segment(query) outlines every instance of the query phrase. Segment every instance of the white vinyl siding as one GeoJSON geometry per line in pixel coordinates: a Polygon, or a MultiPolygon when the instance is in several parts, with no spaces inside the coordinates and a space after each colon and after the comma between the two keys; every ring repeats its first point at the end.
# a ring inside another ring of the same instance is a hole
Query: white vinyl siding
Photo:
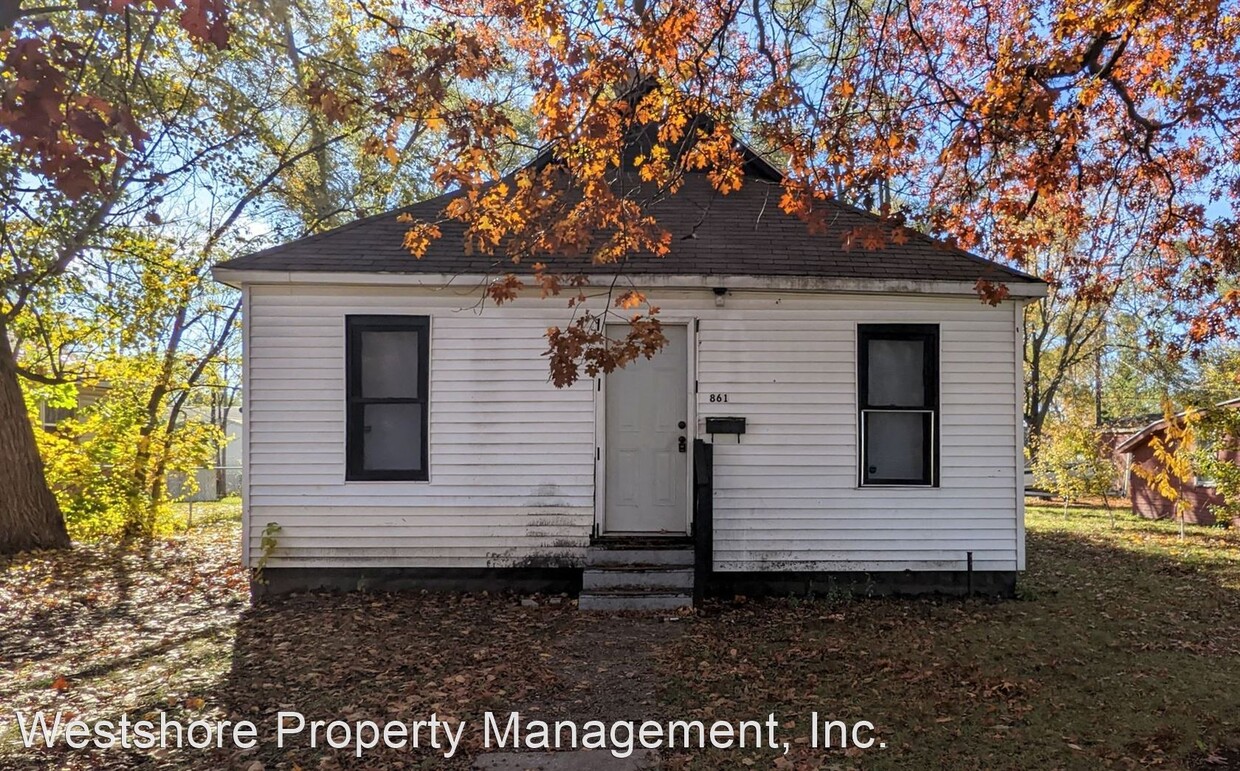
{"type": "Polygon", "coordinates": [[[726,310],[703,315],[698,336],[699,415],[746,415],[747,431],[737,443],[731,436],[715,441],[715,569],[727,571],[932,570],[964,570],[970,550],[977,570],[1017,569],[1015,397],[1013,313],[1010,307],[990,308],[971,298],[950,299],[835,295],[762,302],[728,298],[726,310]],[[937,488],[858,487],[857,324],[937,324],[940,337],[940,483],[937,488]],[[708,401],[711,392],[729,394],[726,405],[708,401]]]}
{"type": "Polygon", "coordinates": [[[588,540],[593,516],[593,407],[591,383],[556,390],[547,380],[543,334],[555,310],[549,304],[529,309],[489,309],[480,316],[468,308],[477,298],[415,297],[404,291],[255,286],[250,289],[249,344],[249,490],[251,561],[259,554],[259,538],[268,521],[282,526],[270,566],[318,566],[503,567],[577,559],[588,540]],[[429,481],[345,481],[345,315],[386,313],[431,315],[429,481]]]}
{"type": "MultiPolygon", "coordinates": [[[[595,386],[589,379],[559,390],[548,382],[545,329],[568,324],[573,315],[562,299],[524,301],[477,310],[478,291],[395,287],[256,285],[249,287],[247,329],[248,516],[251,564],[257,560],[262,529],[271,521],[282,527],[270,566],[496,567],[579,564],[594,522],[595,386]],[[348,314],[425,314],[431,317],[429,482],[346,482],[344,478],[344,317],[348,314]]],[[[696,319],[697,435],[702,437],[705,416],[745,416],[749,425],[740,442],[720,436],[715,446],[715,568],[722,571],[963,569],[970,550],[977,570],[1016,570],[1020,544],[1015,318],[1009,303],[994,309],[971,297],[822,294],[733,290],[719,308],[710,290],[659,291],[650,297],[667,318],[696,319]],[[856,330],[858,323],[936,323],[940,330],[940,487],[932,489],[858,488],[856,330]],[[728,395],[727,403],[710,403],[711,393],[728,395]]]]}

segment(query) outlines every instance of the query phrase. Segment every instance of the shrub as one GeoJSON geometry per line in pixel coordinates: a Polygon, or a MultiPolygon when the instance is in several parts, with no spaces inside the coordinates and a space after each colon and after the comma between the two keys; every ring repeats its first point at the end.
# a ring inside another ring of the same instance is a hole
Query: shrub
{"type": "Polygon", "coordinates": [[[1064,414],[1049,419],[1043,430],[1032,467],[1035,484],[1067,502],[1089,497],[1105,497],[1114,485],[1117,474],[1108,448],[1085,410],[1067,409],[1064,414]]]}
{"type": "Polygon", "coordinates": [[[149,456],[139,452],[148,396],[141,380],[119,382],[93,390],[97,398],[79,403],[73,416],[60,421],[53,430],[43,429],[37,417],[39,400],[46,399],[52,406],[74,405],[73,389],[59,386],[54,389],[31,388],[28,400],[49,486],[56,494],[72,538],[88,540],[129,534],[152,535],[169,532],[173,521],[165,485],[169,472],[184,472],[188,479],[180,497],[194,493],[192,470],[210,465],[217,442],[223,440],[219,429],[208,422],[184,416],[174,427],[159,426],[148,443],[149,456]]]}

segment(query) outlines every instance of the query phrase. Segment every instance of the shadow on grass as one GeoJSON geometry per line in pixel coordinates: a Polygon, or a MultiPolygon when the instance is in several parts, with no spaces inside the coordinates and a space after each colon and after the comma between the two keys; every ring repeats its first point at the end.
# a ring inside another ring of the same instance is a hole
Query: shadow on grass
{"type": "MultiPolygon", "coordinates": [[[[305,595],[286,597],[252,610],[191,569],[195,557],[154,551],[142,557],[128,588],[129,615],[112,627],[70,623],[78,605],[86,620],[124,592],[85,602],[68,566],[47,566],[49,608],[39,608],[4,627],[2,642],[20,640],[20,627],[42,640],[21,655],[28,666],[60,646],[73,652],[60,663],[77,678],[107,681],[93,690],[93,717],[167,709],[174,717],[254,720],[263,744],[253,753],[183,751],[162,756],[57,752],[0,757],[0,768],[25,768],[36,762],[79,768],[104,758],[106,767],[248,768],[256,759],[269,768],[463,768],[479,751],[481,713],[517,709],[548,720],[592,718],[598,702],[626,688],[649,690],[623,702],[633,719],[781,719],[796,767],[971,768],[1226,767],[1240,734],[1235,701],[1240,689],[1240,575],[1235,539],[1203,528],[1181,542],[1165,530],[1136,519],[1107,530],[1082,515],[1061,528],[1052,518],[1039,519],[1028,537],[1029,571],[1020,580],[1024,600],[884,599],[861,601],[781,600],[722,603],[640,639],[623,637],[638,621],[582,615],[565,605],[524,608],[515,597],[415,594],[305,595]],[[275,713],[299,711],[309,720],[469,720],[465,748],[448,764],[436,750],[370,751],[361,760],[348,751],[309,747],[305,734],[275,747],[275,713]],[[807,747],[809,714],[816,710],[825,718],[872,721],[887,749],[851,753],[807,747]],[[169,695],[152,686],[126,693],[106,678],[128,678],[149,668],[152,660],[183,655],[194,659],[169,695]],[[232,645],[211,643],[214,652],[186,653],[220,622],[236,630],[232,645]],[[145,619],[122,652],[105,647],[133,616],[145,619]],[[187,695],[203,698],[201,707],[185,708],[187,695]]],[[[696,752],[667,754],[668,768],[770,767],[778,757],[770,751],[696,752]]],[[[25,705],[54,704],[44,683],[11,701],[25,705]]],[[[78,566],[102,577],[112,568],[102,552],[78,566]]]]}
{"type": "Polygon", "coordinates": [[[185,538],[79,544],[66,551],[28,553],[0,561],[0,659],[11,672],[31,667],[55,667],[57,676],[87,677],[121,668],[144,657],[176,648],[181,643],[229,628],[236,609],[242,602],[243,573],[236,565],[236,552],[226,530],[204,533],[200,542],[185,538]]]}
{"type": "MultiPolygon", "coordinates": [[[[1240,679],[1240,565],[1228,554],[1189,563],[1139,544],[1105,543],[1070,532],[1039,531],[1028,534],[1029,572],[1022,579],[1023,601],[891,599],[837,603],[787,600],[724,605],[699,620],[662,663],[668,699],[683,716],[763,717],[771,711],[798,726],[787,731],[789,740],[808,737],[809,713],[874,722],[887,749],[843,753],[794,744],[789,758],[794,764],[876,768],[1001,768],[1194,767],[1216,750],[1225,758],[1240,736],[1235,708],[1240,679]]],[[[690,768],[735,768],[746,762],[768,765],[775,758],[757,753],[686,753],[674,761],[690,768]]]]}
{"type": "Polygon", "coordinates": [[[196,540],[182,538],[158,540],[148,544],[78,544],[71,550],[20,555],[0,562],[0,702],[6,708],[0,716],[0,768],[63,767],[126,767],[149,760],[118,751],[105,754],[21,749],[12,713],[61,712],[91,721],[141,715],[156,710],[176,711],[215,684],[219,676],[218,659],[230,649],[236,617],[245,603],[243,572],[236,566],[235,535],[228,531],[214,531],[196,540]]]}
{"type": "Polygon", "coordinates": [[[91,546],[79,545],[70,550],[19,555],[0,564],[0,573],[32,572],[29,581],[39,584],[39,601],[13,604],[5,615],[5,623],[0,626],[0,647],[7,665],[15,668],[60,655],[91,632],[109,624],[141,625],[145,619],[133,607],[134,574],[151,571],[151,544],[105,543],[91,546]]]}
{"type": "MultiPolygon", "coordinates": [[[[231,668],[214,699],[227,713],[242,716],[259,723],[262,745],[254,757],[266,763],[296,764],[310,769],[325,761],[330,768],[398,768],[445,767],[441,753],[425,744],[430,736],[423,733],[421,750],[369,750],[363,759],[323,747],[309,748],[309,733],[292,737],[283,751],[275,746],[276,709],[300,712],[308,721],[361,720],[410,722],[429,719],[433,714],[450,721],[467,720],[471,727],[464,733],[464,742],[476,746],[485,710],[507,712],[544,697],[558,682],[548,650],[578,619],[568,605],[530,609],[521,607],[518,597],[409,593],[384,594],[309,594],[270,599],[243,614],[239,621],[231,668]]],[[[474,746],[446,765],[466,767],[478,747],[474,746]]]]}

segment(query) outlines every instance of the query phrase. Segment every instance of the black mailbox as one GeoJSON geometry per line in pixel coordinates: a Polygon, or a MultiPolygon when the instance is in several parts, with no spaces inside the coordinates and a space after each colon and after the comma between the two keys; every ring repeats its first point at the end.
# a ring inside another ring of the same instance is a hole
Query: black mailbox
{"type": "Polygon", "coordinates": [[[746,417],[708,417],[705,419],[706,427],[706,432],[710,434],[732,434],[738,435],[746,433],[746,417]]]}

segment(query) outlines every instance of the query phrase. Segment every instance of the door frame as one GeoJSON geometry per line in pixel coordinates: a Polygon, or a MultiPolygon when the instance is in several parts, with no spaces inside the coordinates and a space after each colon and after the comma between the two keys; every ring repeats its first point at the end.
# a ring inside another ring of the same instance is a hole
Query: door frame
{"type": "Polygon", "coordinates": [[[687,442],[686,454],[684,531],[669,533],[636,533],[608,534],[606,518],[606,376],[602,374],[595,378],[594,397],[596,457],[595,462],[595,491],[593,537],[687,537],[692,533],[694,446],[697,433],[696,406],[697,374],[697,318],[693,316],[677,315],[660,316],[661,323],[666,327],[678,326],[686,328],[686,425],[685,434],[687,442]]]}

